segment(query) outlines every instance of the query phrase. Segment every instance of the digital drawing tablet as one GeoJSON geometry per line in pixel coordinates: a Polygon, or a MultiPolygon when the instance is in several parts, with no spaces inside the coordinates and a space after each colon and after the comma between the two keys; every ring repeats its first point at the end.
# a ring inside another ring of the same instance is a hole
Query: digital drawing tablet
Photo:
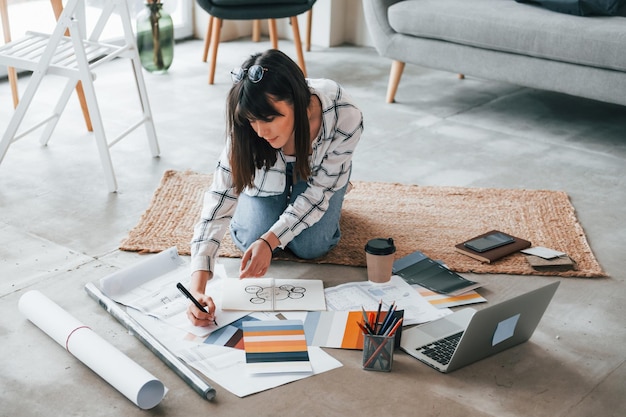
{"type": "Polygon", "coordinates": [[[515,239],[512,237],[500,232],[497,232],[492,234],[465,242],[464,246],[475,251],[480,253],[484,252],[515,242],[515,239]]]}

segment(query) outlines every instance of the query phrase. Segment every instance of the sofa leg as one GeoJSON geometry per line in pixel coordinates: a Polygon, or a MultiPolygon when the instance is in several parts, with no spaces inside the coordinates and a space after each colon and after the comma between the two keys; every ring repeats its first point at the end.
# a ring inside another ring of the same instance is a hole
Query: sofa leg
{"type": "Polygon", "coordinates": [[[465,77],[465,75],[463,74],[458,74],[458,78],[460,79],[464,79],[465,77]]]}
{"type": "Polygon", "coordinates": [[[386,103],[393,103],[395,100],[395,95],[405,66],[404,62],[394,60],[392,64],[391,69],[387,92],[386,103]]]}

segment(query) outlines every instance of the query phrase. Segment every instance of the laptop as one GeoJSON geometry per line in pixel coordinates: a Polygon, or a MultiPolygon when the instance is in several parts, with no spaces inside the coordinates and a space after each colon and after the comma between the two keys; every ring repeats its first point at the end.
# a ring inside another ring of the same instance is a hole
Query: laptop
{"type": "Polygon", "coordinates": [[[561,282],[556,281],[550,284],[489,307],[477,311],[472,308],[466,308],[426,324],[403,330],[400,346],[405,352],[441,372],[447,373],[495,354],[526,341],[531,337],[561,282]]]}

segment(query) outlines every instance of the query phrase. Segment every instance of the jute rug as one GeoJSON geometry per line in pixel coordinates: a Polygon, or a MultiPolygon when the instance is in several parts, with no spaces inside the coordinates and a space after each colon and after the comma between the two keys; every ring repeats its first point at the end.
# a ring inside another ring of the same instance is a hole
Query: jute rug
{"type": "MultiPolygon", "coordinates": [[[[345,197],[341,221],[342,238],[338,246],[322,258],[306,262],[361,266],[365,266],[364,246],[369,239],[379,237],[393,237],[397,247],[397,259],[418,249],[433,259],[444,261],[453,271],[462,272],[571,276],[576,277],[602,277],[606,276],[593,254],[566,193],[558,191],[423,186],[353,181],[354,188],[345,197]],[[575,271],[535,271],[527,262],[524,255],[516,253],[491,264],[485,264],[454,251],[454,245],[493,228],[531,241],[534,246],[543,246],[567,253],[578,264],[575,271]]],[[[194,225],[199,219],[204,191],[210,185],[211,175],[191,172],[167,171],[153,197],[150,206],[120,246],[123,251],[158,252],[175,245],[181,255],[188,255],[194,225]]],[[[234,246],[227,232],[218,254],[223,257],[241,257],[242,253],[234,246]]],[[[287,252],[275,254],[275,259],[298,260],[287,252]]]]}

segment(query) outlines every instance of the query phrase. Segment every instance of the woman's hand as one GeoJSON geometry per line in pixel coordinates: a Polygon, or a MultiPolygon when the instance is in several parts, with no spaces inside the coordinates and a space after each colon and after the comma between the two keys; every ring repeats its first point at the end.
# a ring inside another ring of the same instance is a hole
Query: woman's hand
{"type": "MultiPolygon", "coordinates": [[[[270,265],[272,259],[273,247],[271,241],[275,239],[267,238],[269,239],[261,238],[251,244],[243,255],[240,270],[240,278],[257,277],[261,277],[265,275],[270,265]]],[[[279,240],[276,237],[275,240],[279,240]]]]}
{"type": "Polygon", "coordinates": [[[203,327],[208,326],[212,324],[216,324],[215,315],[215,305],[212,298],[210,296],[202,294],[203,295],[194,295],[201,305],[203,305],[207,307],[208,312],[198,309],[192,302],[188,307],[187,312],[187,316],[192,324],[195,326],[199,326],[203,327]]]}
{"type": "Polygon", "coordinates": [[[212,298],[204,293],[205,291],[206,284],[212,277],[212,273],[208,271],[196,271],[192,274],[190,292],[199,302],[201,305],[206,306],[206,311],[201,310],[192,303],[190,303],[187,309],[187,316],[191,323],[196,326],[207,326],[212,324],[216,324],[215,317],[215,305],[212,298]]]}

